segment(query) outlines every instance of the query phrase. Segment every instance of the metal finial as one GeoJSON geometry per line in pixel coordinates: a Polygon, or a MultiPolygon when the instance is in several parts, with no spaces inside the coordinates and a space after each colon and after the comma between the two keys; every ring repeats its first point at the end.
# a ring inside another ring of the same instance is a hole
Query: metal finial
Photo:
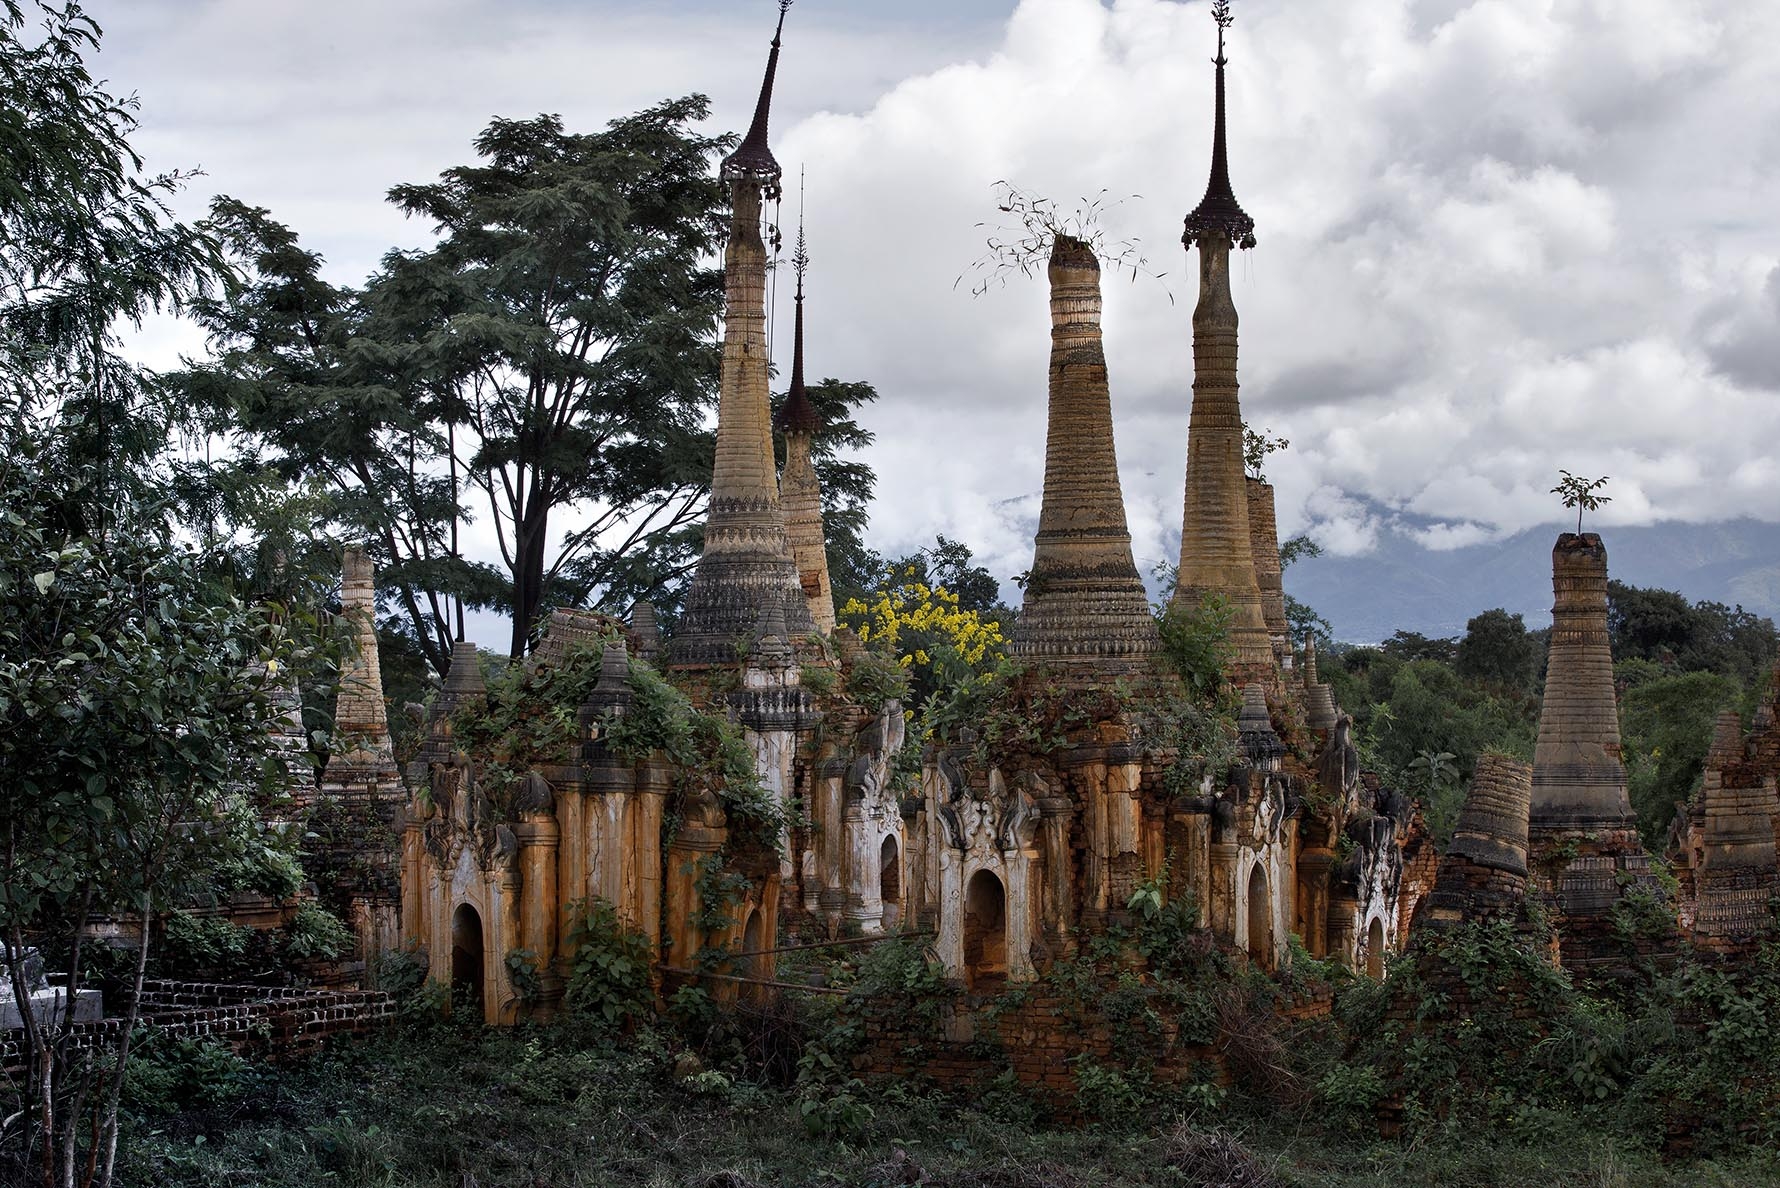
{"type": "MultiPolygon", "coordinates": [[[[772,44],[775,48],[779,45],[786,13],[794,0],[779,0],[780,11],[778,24],[772,44]]],[[[1223,5],[1227,9],[1227,1],[1223,5]]]]}
{"type": "Polygon", "coordinates": [[[1219,30],[1218,56],[1215,60],[1215,107],[1212,164],[1206,192],[1199,205],[1186,219],[1183,241],[1189,249],[1211,235],[1224,239],[1233,247],[1250,248],[1254,246],[1254,223],[1235,199],[1228,175],[1225,122],[1225,83],[1224,30],[1234,21],[1230,11],[1230,0],[1213,0],[1212,13],[1219,30]]]}
{"type": "MultiPolygon", "coordinates": [[[[804,170],[800,165],[798,228],[795,250],[792,259],[796,280],[795,300],[801,303],[803,299],[803,285],[805,273],[809,263],[804,226],[804,170]]],[[[782,0],[784,4],[790,0],[782,0]]]]}

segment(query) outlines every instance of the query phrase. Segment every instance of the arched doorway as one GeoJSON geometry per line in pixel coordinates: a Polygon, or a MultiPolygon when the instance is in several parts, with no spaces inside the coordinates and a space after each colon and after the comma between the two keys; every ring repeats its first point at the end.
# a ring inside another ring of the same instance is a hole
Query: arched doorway
{"type": "Polygon", "coordinates": [[[454,1000],[479,1004],[483,1001],[484,969],[484,950],[482,924],[479,914],[474,907],[464,903],[455,910],[452,920],[452,992],[454,1000]]]}
{"type": "MultiPolygon", "coordinates": [[[[742,934],[741,951],[746,954],[758,954],[763,945],[763,932],[762,917],[758,908],[750,911],[742,934]]],[[[743,957],[737,972],[744,977],[762,979],[767,977],[767,957],[759,955],[743,957]]],[[[745,982],[741,984],[741,997],[751,1002],[764,996],[765,987],[745,982]]]]}
{"type": "Polygon", "coordinates": [[[970,880],[965,893],[963,931],[966,988],[976,990],[988,983],[1005,978],[1008,970],[1007,957],[1005,891],[999,878],[989,871],[978,871],[970,880]]]}
{"type": "Polygon", "coordinates": [[[1267,877],[1262,866],[1258,863],[1251,868],[1247,894],[1247,947],[1250,959],[1264,968],[1272,968],[1273,962],[1272,914],[1267,877]]]}
{"type": "Polygon", "coordinates": [[[884,839],[880,854],[880,896],[882,904],[882,920],[884,931],[894,931],[901,917],[901,875],[898,846],[894,836],[888,836],[884,839]]]}
{"type": "Polygon", "coordinates": [[[1366,970],[1368,977],[1378,981],[1384,977],[1385,948],[1385,937],[1382,921],[1374,916],[1369,926],[1366,939],[1367,952],[1366,961],[1366,970]]]}

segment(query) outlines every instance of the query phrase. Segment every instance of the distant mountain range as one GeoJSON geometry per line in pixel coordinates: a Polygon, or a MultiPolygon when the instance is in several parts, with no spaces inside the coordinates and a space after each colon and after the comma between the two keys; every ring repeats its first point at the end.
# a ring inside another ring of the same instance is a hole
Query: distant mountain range
{"type": "MultiPolygon", "coordinates": [[[[1500,541],[1441,551],[1430,550],[1405,534],[1385,529],[1374,552],[1356,556],[1324,556],[1297,562],[1285,572],[1286,591],[1330,621],[1336,639],[1356,643],[1375,643],[1402,629],[1438,638],[1462,634],[1469,617],[1495,606],[1523,614],[1530,629],[1549,626],[1551,601],[1550,552],[1560,529],[1542,525],[1500,541]]],[[[1674,590],[1695,601],[1710,599],[1780,620],[1780,524],[1742,519],[1710,524],[1671,522],[1642,527],[1609,527],[1600,531],[1608,551],[1610,576],[1628,584],[1674,590]]]]}

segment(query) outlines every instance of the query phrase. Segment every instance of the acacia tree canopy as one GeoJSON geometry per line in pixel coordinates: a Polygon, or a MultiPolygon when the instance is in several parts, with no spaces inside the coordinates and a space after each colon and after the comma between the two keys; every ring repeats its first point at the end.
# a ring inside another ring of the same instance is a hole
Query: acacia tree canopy
{"type": "Polygon", "coordinates": [[[722,277],[711,265],[724,236],[723,195],[711,162],[731,141],[694,132],[709,103],[696,95],[656,105],[591,134],[566,133],[558,116],[494,120],[475,142],[479,163],[449,169],[434,183],[396,186],[389,199],[408,214],[431,221],[440,238],[431,249],[391,254],[361,291],[335,287],[319,278],[319,260],[262,211],[224,201],[215,222],[259,279],[234,300],[205,310],[218,361],[186,371],[179,382],[237,421],[243,458],[325,486],[335,496],[330,517],[339,530],[367,537],[380,553],[385,593],[395,595],[429,659],[443,672],[454,632],[445,595],[511,613],[513,656],[522,655],[535,620],[548,604],[624,600],[678,580],[694,549],[708,486],[712,443],[705,421],[716,394],[722,277]],[[457,537],[459,521],[474,512],[494,537],[500,568],[468,565],[457,537]]]}

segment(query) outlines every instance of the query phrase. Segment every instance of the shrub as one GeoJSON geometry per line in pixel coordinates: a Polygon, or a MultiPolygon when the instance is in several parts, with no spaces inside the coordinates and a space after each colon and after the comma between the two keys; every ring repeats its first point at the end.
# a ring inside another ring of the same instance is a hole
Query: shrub
{"type": "Polygon", "coordinates": [[[569,906],[576,919],[570,934],[571,957],[565,1002],[570,1008],[616,1027],[648,1013],[653,1005],[650,978],[650,947],[647,937],[623,925],[610,901],[598,898],[569,906]]]}

